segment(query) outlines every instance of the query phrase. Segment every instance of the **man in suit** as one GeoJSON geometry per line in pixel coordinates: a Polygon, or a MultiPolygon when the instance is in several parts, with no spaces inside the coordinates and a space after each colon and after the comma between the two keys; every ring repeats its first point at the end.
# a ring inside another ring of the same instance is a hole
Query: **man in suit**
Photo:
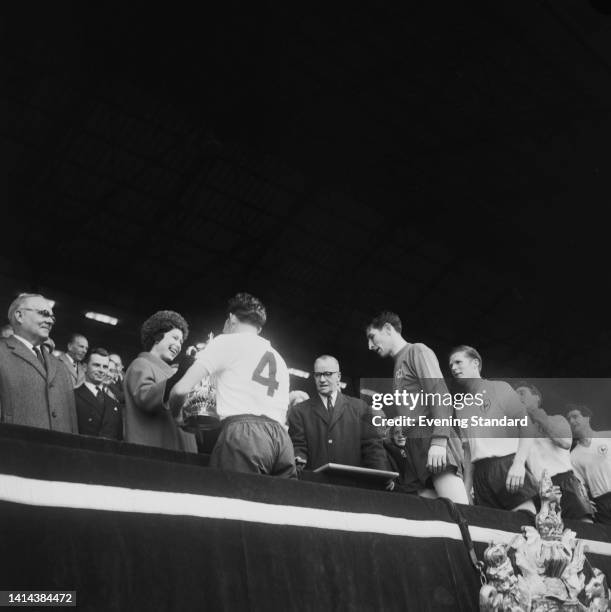
{"type": "Polygon", "coordinates": [[[83,361],[89,348],[88,342],[87,338],[80,334],[73,334],[67,346],[67,352],[58,357],[66,367],[72,379],[75,388],[81,384],[85,378],[83,361]]]}
{"type": "Polygon", "coordinates": [[[117,381],[123,384],[124,374],[125,374],[124,369],[123,363],[120,355],[116,354],[110,354],[109,357],[110,362],[114,363],[116,367],[117,373],[117,381]]]}
{"type": "Polygon", "coordinates": [[[109,365],[109,359],[108,352],[102,348],[94,348],[91,352],[85,365],[85,381],[74,390],[78,423],[78,429],[80,434],[120,440],[123,438],[123,423],[121,406],[117,400],[106,393],[104,389],[105,380],[109,365]]]}
{"type": "Polygon", "coordinates": [[[125,405],[125,395],[123,385],[123,366],[120,356],[116,354],[109,354],[109,364],[105,384],[105,390],[109,395],[117,400],[120,404],[125,405]]]}
{"type": "Polygon", "coordinates": [[[370,409],[364,401],[342,394],[340,390],[341,375],[338,361],[332,356],[322,355],[314,362],[314,376],[317,392],[316,396],[294,406],[288,415],[289,433],[292,440],[298,467],[313,470],[329,462],[379,469],[389,469],[388,463],[382,441],[372,423],[370,409]]]}
{"type": "Polygon", "coordinates": [[[74,433],[78,432],[72,384],[66,368],[44,347],[55,320],[50,302],[40,294],[19,294],[9,307],[8,318],[14,330],[14,335],[0,340],[0,422],[74,433]]]}

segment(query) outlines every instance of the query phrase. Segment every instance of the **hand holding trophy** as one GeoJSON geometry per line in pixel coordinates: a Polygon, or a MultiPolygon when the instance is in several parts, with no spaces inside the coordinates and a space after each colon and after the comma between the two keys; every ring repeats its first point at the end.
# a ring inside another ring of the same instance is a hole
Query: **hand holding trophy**
{"type": "MultiPolygon", "coordinates": [[[[220,426],[220,419],[217,413],[216,406],[216,392],[212,377],[206,377],[189,393],[182,408],[183,423],[183,427],[186,431],[195,432],[202,430],[206,430],[215,429],[220,426]]],[[[187,355],[195,358],[200,351],[204,350],[208,343],[214,338],[214,334],[210,331],[206,342],[199,343],[194,346],[189,347],[186,351],[187,355]]]]}

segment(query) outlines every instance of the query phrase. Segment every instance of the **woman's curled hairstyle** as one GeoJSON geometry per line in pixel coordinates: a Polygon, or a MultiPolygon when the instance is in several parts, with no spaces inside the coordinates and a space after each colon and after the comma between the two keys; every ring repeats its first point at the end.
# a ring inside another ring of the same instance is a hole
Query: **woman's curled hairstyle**
{"type": "Polygon", "coordinates": [[[141,328],[141,342],[142,346],[145,351],[150,351],[156,342],[160,341],[167,332],[175,328],[181,330],[183,335],[183,343],[187,339],[189,331],[188,325],[186,321],[179,313],[169,310],[163,310],[157,312],[148,318],[143,324],[141,328]]]}

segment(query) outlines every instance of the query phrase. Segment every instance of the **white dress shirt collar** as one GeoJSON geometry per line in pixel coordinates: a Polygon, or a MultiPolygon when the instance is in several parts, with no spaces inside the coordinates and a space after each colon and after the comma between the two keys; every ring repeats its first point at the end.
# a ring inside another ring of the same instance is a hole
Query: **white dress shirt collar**
{"type": "Polygon", "coordinates": [[[14,337],[21,341],[35,356],[36,354],[36,350],[35,352],[34,346],[31,342],[22,337],[17,334],[14,334],[14,337]]]}
{"type": "MultiPolygon", "coordinates": [[[[332,402],[334,407],[335,407],[337,399],[338,393],[337,389],[331,396],[332,402]]],[[[324,396],[319,394],[319,396],[325,408],[327,408],[328,396],[324,396]]]]}
{"type": "Polygon", "coordinates": [[[93,394],[95,396],[97,396],[98,390],[101,388],[88,381],[84,381],[84,383],[87,387],[93,394]]]}

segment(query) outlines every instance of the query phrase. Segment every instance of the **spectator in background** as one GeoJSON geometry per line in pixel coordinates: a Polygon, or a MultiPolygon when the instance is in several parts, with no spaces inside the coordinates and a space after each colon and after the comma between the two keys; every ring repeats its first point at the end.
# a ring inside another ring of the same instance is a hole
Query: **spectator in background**
{"type": "Polygon", "coordinates": [[[291,442],[285,428],[289,389],[289,373],[284,359],[260,334],[267,320],[266,308],[260,300],[248,293],[239,293],[229,300],[223,333],[210,341],[204,349],[198,353],[195,362],[171,391],[171,404],[175,409],[181,406],[189,394],[206,376],[214,376],[216,383],[216,406],[222,425],[218,439],[212,451],[209,465],[216,468],[291,478],[296,477],[295,459],[291,442]]]}
{"type": "MultiPolygon", "coordinates": [[[[419,495],[430,497],[438,496],[447,498],[456,503],[469,503],[462,477],[463,452],[461,443],[452,427],[441,424],[432,426],[416,426],[409,429],[406,447],[414,476],[413,484],[419,495]]],[[[400,318],[394,312],[384,311],[374,318],[366,329],[368,348],[382,358],[392,358],[394,362],[394,390],[417,396],[421,391],[434,397],[450,396],[434,352],[423,343],[408,343],[401,334],[402,326],[400,318]]],[[[389,417],[400,416],[435,418],[448,420],[453,414],[452,405],[443,405],[438,400],[425,403],[418,402],[411,406],[395,408],[395,414],[389,413],[389,417]]]]}
{"type": "MultiPolygon", "coordinates": [[[[525,464],[534,440],[528,436],[528,429],[522,426],[504,428],[484,425],[469,427],[465,444],[464,466],[466,487],[469,492],[473,486],[475,504],[507,510],[524,510],[535,513],[534,498],[538,492],[536,480],[525,464]]],[[[461,410],[461,418],[481,417],[487,419],[500,419],[504,417],[520,419],[526,416],[526,410],[515,390],[507,382],[482,379],[481,372],[483,361],[478,351],[472,347],[462,345],[455,348],[450,355],[449,364],[452,374],[465,392],[480,398],[480,402],[471,402],[461,410]]]]}
{"type": "Polygon", "coordinates": [[[399,477],[394,481],[392,486],[388,487],[392,491],[404,493],[416,493],[418,489],[412,481],[414,477],[410,467],[409,458],[406,449],[407,436],[404,428],[397,426],[393,426],[389,428],[387,436],[383,442],[392,470],[399,473],[399,477]]]}
{"type": "Polygon", "coordinates": [[[188,336],[188,324],[178,312],[163,310],[155,313],[144,322],[141,329],[141,340],[144,351],[129,365],[125,378],[125,422],[124,439],[128,442],[184,452],[197,452],[195,436],[182,430],[176,421],[180,418],[180,406],[171,412],[168,402],[170,386],[175,380],[176,369],[170,365],[181,353],[183,343],[188,336]]]}
{"type": "Polygon", "coordinates": [[[6,338],[10,337],[14,334],[14,330],[10,324],[4,324],[0,330],[0,338],[6,338]]]}
{"type": "Polygon", "coordinates": [[[19,295],[11,304],[8,311],[8,317],[15,334],[0,340],[0,422],[9,423],[77,434],[77,423],[72,383],[66,368],[47,350],[40,349],[48,338],[55,321],[50,303],[43,295],[23,293],[19,295]]]}
{"type": "Polygon", "coordinates": [[[87,353],[89,347],[87,338],[80,334],[73,334],[67,346],[67,352],[61,355],[59,358],[68,370],[73,382],[73,387],[76,387],[84,381],[84,366],[82,363],[87,353]]]}
{"type": "Polygon", "coordinates": [[[117,400],[108,395],[104,389],[104,383],[107,374],[109,361],[107,351],[102,348],[93,348],[85,364],[85,378],[83,383],[74,390],[79,432],[81,434],[119,440],[123,439],[123,417],[121,407],[117,400]]]}
{"type": "Polygon", "coordinates": [[[289,416],[292,412],[295,405],[309,399],[309,394],[302,390],[294,390],[289,392],[289,402],[287,414],[287,419],[286,424],[288,428],[289,416]]]}
{"type": "Polygon", "coordinates": [[[290,408],[297,404],[309,399],[309,394],[302,390],[294,390],[289,392],[289,408],[290,408]]]}
{"type": "Polygon", "coordinates": [[[570,450],[572,439],[571,429],[567,420],[561,415],[548,415],[542,407],[542,395],[536,386],[525,381],[520,381],[516,387],[516,391],[527,411],[531,429],[530,434],[534,439],[527,462],[537,482],[541,481],[543,471],[546,470],[554,485],[559,486],[562,494],[561,503],[562,517],[592,522],[593,511],[583,484],[574,474],[570,456],[570,450]]]}
{"type": "Polygon", "coordinates": [[[385,470],[389,467],[382,441],[372,423],[372,412],[363,400],[344,395],[340,390],[341,373],[338,360],[329,355],[322,355],[315,360],[313,374],[317,392],[316,397],[295,405],[289,416],[289,433],[294,447],[296,462],[305,469],[313,470],[328,463],[336,463],[385,470]]]}
{"type": "Polygon", "coordinates": [[[595,521],[611,526],[611,431],[603,431],[599,432],[592,430],[590,423],[592,413],[588,407],[584,405],[574,404],[569,406],[567,417],[576,444],[571,452],[571,461],[575,469],[587,486],[596,506],[595,521]]]}
{"type": "Polygon", "coordinates": [[[116,381],[117,383],[122,385],[125,375],[123,363],[121,357],[117,354],[110,354],[109,357],[110,362],[114,363],[116,367],[117,374],[116,381]]]}
{"type": "Polygon", "coordinates": [[[123,381],[119,379],[119,371],[116,360],[114,361],[109,358],[108,369],[105,377],[104,388],[106,393],[118,401],[121,405],[125,405],[125,395],[123,385],[123,381]]]}

